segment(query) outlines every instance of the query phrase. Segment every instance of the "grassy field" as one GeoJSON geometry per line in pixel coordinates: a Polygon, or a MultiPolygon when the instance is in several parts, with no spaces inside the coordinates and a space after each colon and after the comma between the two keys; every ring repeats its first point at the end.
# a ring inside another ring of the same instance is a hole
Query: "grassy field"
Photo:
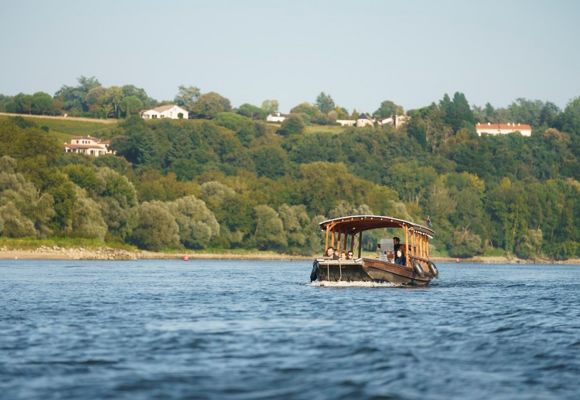
{"type": "MultiPolygon", "coordinates": [[[[59,141],[66,142],[70,141],[71,137],[91,135],[90,136],[109,138],[112,132],[117,126],[119,121],[112,119],[105,120],[99,119],[64,117],[53,117],[30,115],[13,115],[0,113],[0,120],[18,116],[36,123],[40,127],[47,127],[50,134],[54,135],[59,141]]],[[[339,134],[345,131],[344,127],[332,125],[307,125],[304,131],[307,134],[318,133],[339,134]]],[[[203,124],[206,120],[185,120],[180,123],[203,124]]],[[[280,124],[270,123],[265,124],[274,132],[280,127],[280,124]]],[[[159,123],[159,121],[148,121],[151,123],[159,123]]]]}
{"type": "MultiPolygon", "coordinates": [[[[309,134],[316,133],[320,133],[339,134],[344,132],[345,128],[341,126],[337,125],[318,125],[314,124],[312,125],[307,125],[304,130],[304,133],[309,134]]],[[[281,124],[271,123],[265,124],[274,130],[274,131],[280,128],[281,124]]]]}
{"type": "MultiPolygon", "coordinates": [[[[64,143],[70,140],[71,137],[78,136],[84,136],[88,135],[98,137],[109,137],[111,132],[117,125],[117,120],[102,120],[96,119],[92,120],[87,118],[80,119],[59,117],[59,118],[52,117],[30,116],[18,115],[25,119],[32,121],[40,127],[48,127],[50,133],[64,143]]],[[[12,117],[2,113],[0,120],[12,117]]]]}
{"type": "Polygon", "coordinates": [[[313,125],[309,126],[306,126],[305,131],[303,131],[307,134],[316,133],[320,133],[339,134],[344,132],[345,128],[341,126],[335,125],[313,125]]]}

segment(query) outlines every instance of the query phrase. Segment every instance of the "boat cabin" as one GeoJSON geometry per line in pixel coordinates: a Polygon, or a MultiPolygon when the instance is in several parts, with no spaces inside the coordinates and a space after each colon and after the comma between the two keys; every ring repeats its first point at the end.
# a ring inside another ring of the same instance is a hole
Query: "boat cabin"
{"type": "Polygon", "coordinates": [[[356,251],[358,260],[362,258],[362,240],[363,232],[374,229],[391,228],[398,228],[402,230],[399,244],[394,243],[392,239],[383,239],[377,244],[378,258],[393,262],[397,257],[396,250],[400,249],[405,260],[416,259],[427,262],[429,258],[429,239],[433,237],[434,233],[430,228],[404,220],[388,216],[366,215],[355,215],[327,220],[320,223],[321,230],[325,231],[325,241],[324,252],[331,246],[339,255],[344,251],[356,251]],[[358,247],[355,249],[355,242],[358,247]]]}
{"type": "Polygon", "coordinates": [[[429,239],[433,237],[434,233],[430,228],[408,221],[388,216],[366,215],[354,215],[327,220],[320,223],[321,230],[325,233],[325,256],[314,260],[310,280],[324,282],[331,281],[341,281],[386,282],[399,286],[426,286],[434,278],[438,277],[438,269],[429,259],[429,239]],[[402,231],[396,238],[382,239],[378,244],[378,252],[377,257],[362,257],[363,232],[370,230],[383,228],[397,228],[402,231]],[[339,257],[344,252],[354,254],[356,249],[357,258],[339,257]],[[329,248],[334,248],[337,252],[330,255],[329,248]]]}

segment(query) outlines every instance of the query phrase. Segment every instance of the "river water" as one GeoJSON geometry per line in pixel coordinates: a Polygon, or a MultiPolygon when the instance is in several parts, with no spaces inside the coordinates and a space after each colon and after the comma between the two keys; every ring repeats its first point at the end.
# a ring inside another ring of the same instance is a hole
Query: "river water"
{"type": "Polygon", "coordinates": [[[580,399],[580,266],[440,264],[440,278],[427,288],[413,289],[386,287],[322,287],[309,284],[310,262],[193,261],[0,261],[0,399],[223,399],[363,399],[580,399]]]}

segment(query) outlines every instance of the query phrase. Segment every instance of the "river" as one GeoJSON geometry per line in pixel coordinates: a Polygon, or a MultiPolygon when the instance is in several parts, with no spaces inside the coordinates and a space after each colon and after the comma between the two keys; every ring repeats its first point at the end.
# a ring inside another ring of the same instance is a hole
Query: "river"
{"type": "Polygon", "coordinates": [[[310,262],[250,261],[0,261],[0,399],[18,399],[268,399],[577,399],[580,393],[580,266],[440,264],[440,278],[426,288],[416,289],[385,287],[323,287],[309,284],[310,262]]]}

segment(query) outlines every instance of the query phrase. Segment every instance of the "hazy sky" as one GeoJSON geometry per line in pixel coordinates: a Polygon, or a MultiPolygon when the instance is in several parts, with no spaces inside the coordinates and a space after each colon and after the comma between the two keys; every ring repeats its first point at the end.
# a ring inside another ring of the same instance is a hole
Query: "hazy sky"
{"type": "Polygon", "coordinates": [[[173,98],[180,84],[199,86],[203,92],[216,91],[230,99],[234,106],[247,102],[259,105],[265,99],[278,99],[283,112],[303,101],[313,102],[320,91],[330,93],[336,103],[351,110],[374,111],[382,100],[390,99],[408,109],[423,106],[440,99],[444,93],[464,92],[471,104],[482,105],[489,101],[495,106],[506,106],[518,97],[554,101],[560,108],[580,93],[580,0],[510,1],[392,1],[252,0],[242,1],[114,0],[84,1],[37,0],[17,1],[0,0],[0,93],[10,95],[43,91],[52,94],[64,84],[75,85],[78,76],[96,76],[104,86],[130,84],[145,88],[150,96],[160,100],[173,98]]]}

